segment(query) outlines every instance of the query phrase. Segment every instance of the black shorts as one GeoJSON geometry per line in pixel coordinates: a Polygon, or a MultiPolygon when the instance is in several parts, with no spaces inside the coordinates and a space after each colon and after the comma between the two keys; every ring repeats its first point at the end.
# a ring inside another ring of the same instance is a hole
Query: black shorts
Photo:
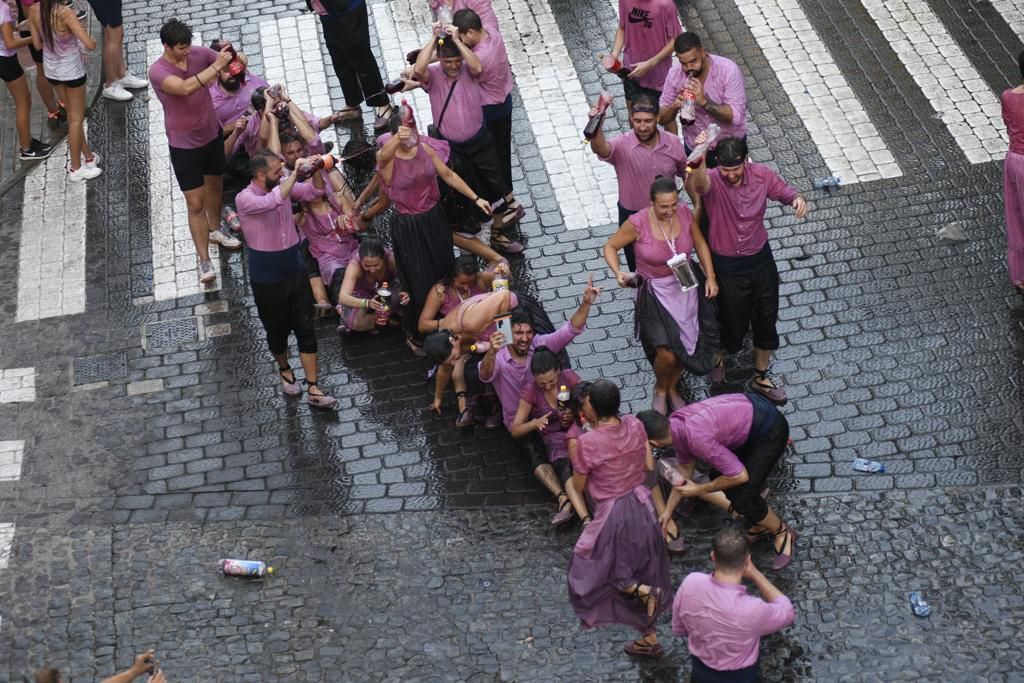
{"type": "Polygon", "coordinates": [[[321,275],[317,259],[313,257],[309,250],[309,243],[307,239],[303,239],[300,245],[300,247],[307,274],[310,279],[321,275]]]}
{"type": "Polygon", "coordinates": [[[549,462],[546,447],[539,433],[540,432],[532,431],[520,438],[514,440],[524,458],[527,462],[531,473],[538,467],[549,462]]]}
{"type": "Polygon", "coordinates": [[[16,55],[14,56],[0,56],[0,78],[5,82],[12,82],[23,76],[24,72],[20,64],[16,55]]]}
{"type": "Polygon", "coordinates": [[[47,77],[47,81],[54,86],[63,86],[67,88],[74,88],[83,87],[85,84],[87,79],[84,74],[82,77],[66,81],[55,79],[47,77]]]}
{"type": "Polygon", "coordinates": [[[122,14],[122,0],[88,0],[89,5],[92,7],[95,17],[103,27],[110,28],[116,28],[122,25],[123,21],[122,14]]]}
{"type": "Polygon", "coordinates": [[[226,166],[226,161],[222,133],[218,133],[212,141],[198,148],[190,149],[183,149],[170,147],[170,160],[180,188],[184,193],[202,187],[204,183],[204,176],[223,176],[226,166]]]}
{"type": "MultiPolygon", "coordinates": [[[[27,46],[34,62],[41,65],[43,61],[42,51],[36,49],[31,43],[27,46]]],[[[19,31],[18,35],[23,38],[31,37],[31,32],[27,31],[19,31]]],[[[23,16],[20,12],[18,16],[23,16]]]]}
{"type": "Polygon", "coordinates": [[[742,257],[759,260],[755,267],[737,272],[730,272],[728,267],[719,268],[720,264],[725,265],[720,257],[713,257],[719,287],[718,301],[721,342],[724,349],[730,353],[738,353],[748,329],[752,329],[753,345],[760,349],[771,351],[779,349],[779,338],[776,327],[778,316],[780,279],[774,259],[769,249],[766,254],[760,254],[755,257],[742,257]]]}
{"type": "Polygon", "coordinates": [[[565,457],[551,462],[553,469],[564,486],[574,474],[573,468],[569,458],[565,457]]]}

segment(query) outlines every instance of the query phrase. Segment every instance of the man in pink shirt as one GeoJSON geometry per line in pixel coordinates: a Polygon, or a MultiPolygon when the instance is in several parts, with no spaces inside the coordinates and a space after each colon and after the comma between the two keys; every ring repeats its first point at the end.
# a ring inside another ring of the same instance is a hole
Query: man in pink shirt
{"type": "MultiPolygon", "coordinates": [[[[736,63],[724,57],[706,53],[698,36],[691,32],[684,32],[675,39],[674,46],[676,61],[669,70],[660,99],[659,123],[671,132],[676,133],[676,117],[687,98],[694,100],[695,118],[691,124],[682,126],[688,152],[696,146],[695,138],[712,123],[717,123],[721,129],[720,139],[731,137],[745,140],[747,132],[745,87],[742,72],[736,63]]],[[[713,145],[706,157],[707,168],[713,168],[718,164],[713,145]]]]}
{"type": "Polygon", "coordinates": [[[199,281],[206,284],[217,278],[209,256],[208,246],[211,241],[229,249],[238,249],[242,243],[218,230],[220,224],[224,173],[226,162],[222,129],[217,118],[208,88],[218,80],[218,75],[235,56],[226,47],[218,53],[206,47],[191,45],[192,33],[190,28],[179,20],[171,19],[164,24],[159,34],[165,51],[150,67],[149,76],[155,93],[163,106],[171,164],[180,188],[186,199],[189,227],[197,254],[199,281]]]}
{"type": "Polygon", "coordinates": [[[723,491],[730,502],[730,511],[744,518],[751,541],[772,537],[775,550],[774,570],[781,570],[791,563],[796,535],[767,504],[761,494],[771,473],[786,450],[789,434],[788,421],[768,399],[757,393],[718,395],[680,408],[667,417],[653,410],[640,412],[637,416],[643,423],[652,447],[673,447],[681,472],[686,479],[683,485],[674,487],[660,520],[667,526],[672,518],[672,513],[682,498],[723,491]],[[692,480],[697,460],[711,466],[711,480],[700,485],[692,480]]]}
{"type": "Polygon", "coordinates": [[[669,68],[668,58],[672,53],[675,37],[684,31],[674,0],[618,0],[619,23],[610,55],[617,61],[622,54],[623,65],[631,71],[623,82],[627,103],[632,103],[641,91],[650,91],[656,98],[660,96],[669,68]]]}
{"type": "Polygon", "coordinates": [[[684,579],[674,598],[672,609],[672,630],[676,635],[687,637],[692,666],[690,682],[695,683],[757,683],[760,679],[759,650],[760,638],[788,627],[794,622],[795,614],[791,601],[762,574],[752,562],[746,537],[740,529],[731,526],[715,534],[711,556],[714,567],[713,573],[692,572],[684,579]],[[763,598],[750,595],[742,582],[745,578],[751,581],[763,598]]]}
{"type": "Polygon", "coordinates": [[[781,405],[787,401],[787,393],[766,375],[774,351],[780,347],[776,328],[779,300],[779,274],[770,248],[764,217],[769,199],[793,206],[797,218],[803,219],[809,210],[802,196],[766,165],[749,161],[746,142],[742,139],[728,138],[719,140],[717,148],[718,167],[708,171],[703,160],[692,175],[693,188],[700,194],[709,218],[709,243],[719,287],[718,302],[723,352],[718,354],[709,378],[716,384],[724,381],[724,355],[738,353],[748,329],[752,329],[754,372],[749,387],[781,405]]]}
{"type": "Polygon", "coordinates": [[[317,344],[313,322],[314,300],[300,250],[298,233],[292,213],[292,200],[309,202],[321,196],[321,192],[307,183],[297,183],[299,173],[293,173],[282,181],[282,161],[273,153],[266,149],[255,152],[250,161],[252,182],[236,196],[236,202],[242,230],[245,237],[250,283],[258,313],[265,330],[268,346],[278,365],[286,397],[299,397],[303,391],[288,363],[288,340],[290,332],[295,334],[307,386],[307,401],[312,407],[325,408],[332,407],[337,400],[322,392],[317,384],[317,344]]]}
{"type": "MultiPolygon", "coordinates": [[[[619,192],[618,207],[619,226],[625,223],[633,214],[647,209],[650,204],[650,186],[659,175],[668,178],[685,177],[687,153],[678,137],[659,130],[657,123],[658,106],[656,98],[648,93],[641,93],[634,101],[629,118],[632,130],[628,133],[609,139],[605,138],[602,125],[590,143],[591,150],[603,161],[615,167],[619,192]]],[[[624,249],[629,270],[635,273],[636,267],[634,245],[630,243],[624,249]]],[[[591,115],[596,114],[596,110],[592,110],[591,115]]]]}
{"type": "MultiPolygon", "coordinates": [[[[467,384],[474,369],[480,381],[493,387],[501,404],[502,420],[507,429],[511,430],[523,389],[532,379],[529,370],[534,351],[542,346],[557,354],[563,351],[572,340],[583,332],[590,311],[601,290],[589,283],[584,290],[580,305],[569,321],[550,334],[535,335],[533,316],[521,307],[513,310],[510,321],[512,340],[507,340],[501,332],[492,333],[489,347],[478,364],[466,363],[467,384]]],[[[532,432],[516,441],[536,478],[557,498],[564,490],[560,480],[549,461],[546,447],[538,432],[532,432]]],[[[559,512],[552,524],[560,524],[573,515],[571,508],[559,512]]]]}
{"type": "Polygon", "coordinates": [[[524,211],[514,198],[511,171],[512,117],[512,92],[514,81],[505,44],[496,24],[484,24],[484,17],[469,9],[462,9],[455,13],[452,24],[458,28],[459,39],[471,49],[481,62],[482,70],[479,81],[483,94],[483,111],[485,123],[494,140],[502,174],[501,179],[505,202],[505,214],[502,218],[502,223],[510,223],[522,217],[524,211]]]}
{"type": "Polygon", "coordinates": [[[505,193],[503,188],[502,173],[493,137],[485,124],[483,109],[486,95],[480,82],[483,66],[479,58],[460,38],[458,28],[452,25],[444,28],[448,33],[441,45],[437,35],[431,36],[417,58],[414,73],[421,87],[428,93],[434,124],[429,130],[432,137],[440,136],[450,143],[452,169],[480,196],[489,202],[493,211],[491,248],[507,253],[521,253],[524,247],[508,235],[506,229],[505,193]],[[436,52],[439,61],[430,64],[431,56],[436,52]]]}

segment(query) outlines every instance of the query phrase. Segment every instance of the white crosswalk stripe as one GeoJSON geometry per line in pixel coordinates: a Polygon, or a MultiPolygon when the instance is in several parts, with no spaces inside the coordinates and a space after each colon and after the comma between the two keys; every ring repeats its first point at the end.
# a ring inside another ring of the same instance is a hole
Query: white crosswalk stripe
{"type": "MultiPolygon", "coordinates": [[[[6,569],[9,563],[10,553],[13,542],[15,531],[15,524],[11,523],[0,523],[0,571],[6,569]]],[[[2,632],[2,622],[3,624],[2,614],[0,614],[0,632],[2,632]]]]}
{"type": "MultiPolygon", "coordinates": [[[[171,167],[162,106],[155,94],[151,94],[148,100],[148,124],[150,159],[149,169],[150,181],[150,224],[153,268],[153,295],[156,300],[167,300],[198,293],[219,290],[221,283],[218,245],[210,244],[210,257],[218,277],[212,284],[204,285],[198,281],[196,254],[188,224],[186,201],[180,190],[171,167]]],[[[163,52],[163,46],[158,38],[146,42],[148,64],[152,64],[163,52]]],[[[201,44],[202,40],[200,33],[194,33],[193,44],[201,44]]]]}
{"type": "Polygon", "coordinates": [[[48,159],[28,173],[25,179],[19,252],[16,320],[20,322],[81,313],[85,307],[86,182],[72,182],[68,180],[66,168],[68,153],[67,142],[61,142],[48,159]]]}
{"type": "MultiPolygon", "coordinates": [[[[498,16],[516,83],[555,194],[568,230],[584,229],[615,222],[617,215],[615,194],[608,189],[616,187],[612,168],[601,163],[583,146],[580,134],[589,106],[547,0],[526,3],[516,0],[498,0],[492,4],[498,16]]],[[[428,37],[431,18],[425,2],[417,0],[392,0],[373,5],[374,18],[383,51],[389,78],[395,78],[406,65],[405,53],[422,46],[428,37]]],[[[418,91],[413,97],[421,129],[431,120],[429,101],[424,93],[418,91]]]]}
{"type": "Polygon", "coordinates": [[[16,440],[0,441],[0,481],[16,481],[20,478],[24,449],[24,441],[16,440]]]}
{"type": "Polygon", "coordinates": [[[28,367],[24,368],[9,368],[0,370],[0,403],[10,403],[33,402],[36,398],[35,378],[36,374],[35,368],[28,367]]]}
{"type": "Polygon", "coordinates": [[[766,59],[775,69],[777,77],[816,145],[830,172],[839,176],[843,184],[901,176],[902,171],[852,90],[832,56],[798,4],[784,0],[737,0],[737,5],[766,59]]]}
{"type": "Polygon", "coordinates": [[[937,17],[924,0],[860,0],[936,112],[940,114],[950,133],[971,163],[982,163],[1003,158],[1008,146],[1006,132],[1001,120],[1001,109],[998,99],[937,17]]]}

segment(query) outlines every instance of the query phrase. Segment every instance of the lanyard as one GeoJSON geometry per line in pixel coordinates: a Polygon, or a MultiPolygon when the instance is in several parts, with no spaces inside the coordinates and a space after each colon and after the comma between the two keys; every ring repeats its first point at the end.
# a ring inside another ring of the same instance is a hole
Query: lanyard
{"type": "MultiPolygon", "coordinates": [[[[676,249],[673,242],[669,238],[661,223],[654,214],[653,209],[650,209],[652,221],[656,221],[661,232],[673,255],[674,256],[678,256],[676,249]]],[[[671,224],[671,218],[670,220],[670,226],[671,224]]]]}

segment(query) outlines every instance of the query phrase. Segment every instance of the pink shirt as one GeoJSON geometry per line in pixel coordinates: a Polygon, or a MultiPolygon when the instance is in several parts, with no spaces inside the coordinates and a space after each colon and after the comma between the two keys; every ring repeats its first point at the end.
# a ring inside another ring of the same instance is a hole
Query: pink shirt
{"type": "Polygon", "coordinates": [[[310,183],[295,183],[288,197],[282,198],[280,185],[267,192],[252,182],[236,196],[236,206],[245,240],[247,246],[258,251],[267,252],[283,251],[299,243],[299,236],[292,212],[291,200],[303,202],[315,200],[320,194],[310,183]]]}
{"type": "Polygon", "coordinates": [[[1024,154],[1024,94],[1014,92],[1010,88],[1001,93],[1002,117],[1007,129],[1010,144],[1009,151],[1018,154],[1024,154]]]}
{"type": "Polygon", "coordinates": [[[482,105],[490,105],[503,103],[510,94],[513,88],[513,77],[505,44],[501,36],[496,30],[488,29],[488,35],[473,48],[473,52],[481,62],[483,69],[478,81],[483,92],[482,105]]]}
{"type": "Polygon", "coordinates": [[[615,426],[602,425],[580,435],[577,441],[577,456],[573,471],[588,476],[586,492],[597,501],[615,498],[627,493],[643,482],[646,476],[645,465],[647,437],[641,422],[634,415],[622,415],[620,424],[615,426]]]}
{"type": "MultiPolygon", "coordinates": [[[[424,150],[417,147],[416,154],[410,159],[403,159],[396,155],[393,160],[393,166],[390,183],[385,182],[381,173],[381,183],[398,212],[407,215],[413,215],[423,213],[434,207],[440,199],[437,175],[432,161],[424,150]]],[[[443,162],[447,162],[449,154],[448,143],[419,134],[419,143],[429,145],[443,162]]],[[[379,139],[381,146],[391,139],[391,133],[382,135],[379,139]]]]}
{"type": "MultiPolygon", "coordinates": [[[[630,216],[629,221],[637,228],[638,238],[634,244],[638,274],[646,278],[659,278],[673,275],[672,270],[665,264],[676,254],[689,254],[694,249],[691,231],[693,216],[688,206],[680,202],[677,207],[676,218],[682,227],[673,242],[676,252],[674,254],[661,230],[660,226],[652,225],[650,209],[646,209],[630,216]]],[[[668,226],[664,226],[667,232],[668,226]]]]}
{"type": "Polygon", "coordinates": [[[672,609],[672,631],[678,636],[688,636],[688,650],[710,668],[717,671],[732,671],[751,666],[759,659],[759,637],[779,631],[794,623],[795,613],[791,602],[784,594],[769,602],[749,594],[744,585],[719,582],[712,574],[694,572],[686,576],[676,594],[672,609]]]}
{"type": "MultiPolygon", "coordinates": [[[[0,25],[11,23],[13,32],[15,22],[10,8],[6,1],[0,1],[0,25]]],[[[0,41],[0,56],[7,57],[16,56],[16,51],[8,48],[1,38],[0,41]]],[[[18,37],[17,32],[14,32],[14,37],[18,37]]]]}
{"type": "MultiPolygon", "coordinates": [[[[530,380],[525,383],[520,395],[520,400],[524,401],[531,405],[530,420],[545,415],[551,415],[547,425],[540,433],[547,448],[547,453],[549,461],[553,462],[568,456],[567,440],[569,428],[563,428],[557,416],[558,408],[549,404],[546,395],[537,385],[535,381],[530,380]]],[[[581,382],[580,377],[572,369],[565,369],[560,372],[555,387],[565,386],[570,390],[581,382]]]]}
{"type": "MultiPolygon", "coordinates": [[[[634,66],[655,55],[664,48],[667,43],[683,32],[677,9],[673,0],[618,0],[619,26],[624,30],[625,38],[623,62],[625,66],[634,66]]],[[[637,81],[641,86],[657,91],[661,91],[670,67],[670,59],[666,58],[637,81]]]]}
{"type": "Polygon", "coordinates": [[[483,105],[484,93],[478,80],[472,76],[467,66],[463,64],[456,81],[450,81],[444,73],[439,61],[429,65],[427,82],[422,86],[429,96],[433,119],[436,126],[443,110],[444,117],[439,128],[441,133],[447,140],[458,143],[467,141],[477,135],[484,126],[483,105]],[[443,108],[453,82],[457,82],[447,109],[443,108]]]}
{"type": "Polygon", "coordinates": [[[754,162],[746,162],[744,176],[740,183],[733,185],[722,177],[718,168],[709,170],[710,188],[703,194],[710,218],[709,245],[714,254],[731,257],[753,255],[759,253],[769,239],[764,220],[768,198],[790,206],[799,193],[766,165],[754,162]]]}
{"type": "Polygon", "coordinates": [[[507,345],[496,353],[493,372],[489,379],[480,378],[483,382],[493,385],[501,403],[504,424],[508,429],[512,425],[517,411],[519,398],[525,382],[533,380],[528,377],[530,363],[535,349],[544,346],[555,353],[559,353],[576,337],[584,330],[575,330],[570,321],[566,321],[562,326],[553,333],[535,336],[522,363],[513,359],[507,345]]]}
{"type": "Polygon", "coordinates": [[[237,91],[231,92],[223,89],[219,80],[209,88],[213,105],[219,124],[223,127],[238,118],[247,109],[252,108],[251,99],[252,95],[257,89],[268,86],[267,82],[262,78],[247,71],[245,83],[241,85],[237,91]]]}
{"type": "MultiPolygon", "coordinates": [[[[468,9],[472,10],[481,18],[481,22],[485,28],[493,27],[496,31],[498,28],[498,21],[490,0],[454,0],[448,4],[452,9],[453,14],[462,9],[468,9]]],[[[430,0],[431,9],[436,11],[438,7],[442,4],[442,0],[430,0]]]]}
{"type": "Polygon", "coordinates": [[[619,203],[629,211],[638,211],[649,205],[650,188],[656,177],[660,175],[668,177],[685,176],[687,154],[679,138],[658,129],[655,144],[650,148],[641,143],[633,131],[608,140],[610,151],[608,157],[598,157],[615,168],[618,183],[619,203]]]}
{"type": "Polygon", "coordinates": [[[749,439],[753,418],[753,407],[749,399],[743,394],[723,394],[690,404],[670,414],[670,431],[677,458],[680,463],[687,463],[696,459],[709,464],[724,476],[735,476],[744,470],[744,465],[733,451],[749,439]]]}
{"type": "Polygon", "coordinates": [[[190,51],[184,71],[160,56],[151,66],[148,74],[154,90],[164,109],[165,125],[169,146],[180,149],[193,149],[205,146],[220,135],[221,129],[214,109],[209,87],[204,87],[187,96],[176,96],[164,92],[161,86],[167,77],[173,75],[185,80],[194,76],[208,67],[215,61],[218,53],[204,46],[193,46],[190,51]]]}
{"type": "MultiPolygon", "coordinates": [[[[730,106],[732,110],[732,120],[727,123],[717,119],[699,105],[695,106],[695,120],[693,124],[682,129],[686,145],[692,150],[695,146],[695,139],[712,122],[717,123],[721,128],[720,138],[731,137],[743,137],[747,135],[745,86],[742,72],[736,63],[727,58],[716,55],[707,54],[711,66],[704,82],[704,91],[707,98],[716,103],[730,106]]],[[[659,105],[663,108],[669,107],[690,79],[677,59],[673,59],[665,81],[659,105]]]]}

